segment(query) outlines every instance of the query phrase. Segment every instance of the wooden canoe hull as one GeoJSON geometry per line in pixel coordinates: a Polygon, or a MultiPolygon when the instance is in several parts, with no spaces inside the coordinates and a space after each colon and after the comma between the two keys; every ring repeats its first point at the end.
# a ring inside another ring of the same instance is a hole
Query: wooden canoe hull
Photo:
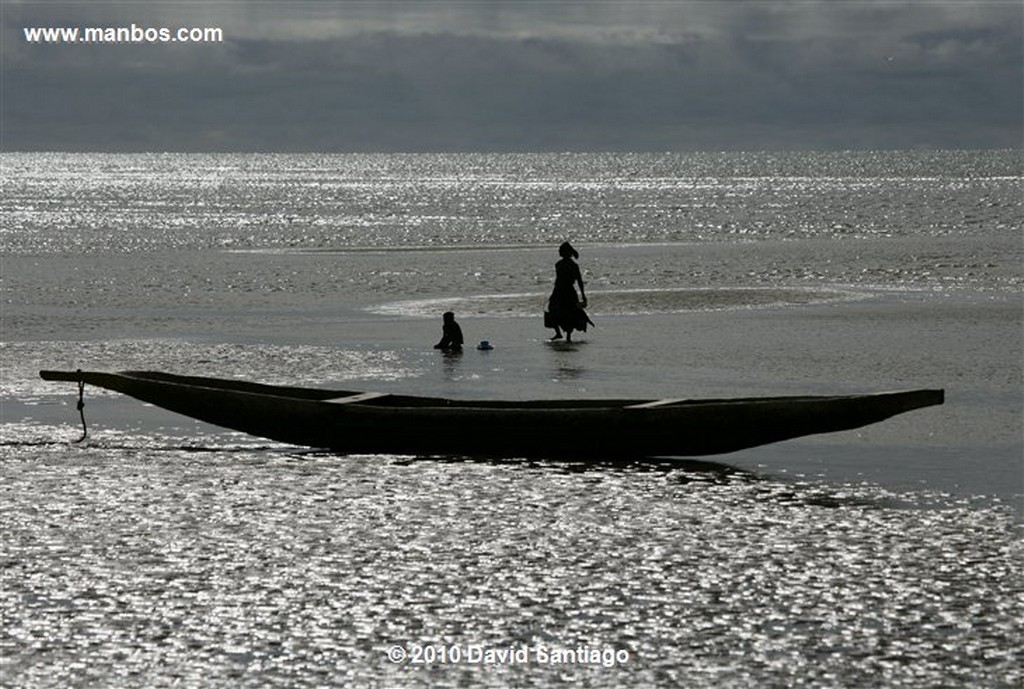
{"type": "Polygon", "coordinates": [[[41,372],[46,380],[82,382],[118,392],[204,422],[285,443],[354,454],[453,455],[604,458],[666,456],[701,456],[726,453],[797,437],[859,428],[914,409],[943,403],[943,390],[916,390],[858,395],[664,401],[636,399],[524,401],[468,401],[395,395],[357,396],[358,392],[275,386],[212,378],[189,377],[155,372],[41,372]]]}

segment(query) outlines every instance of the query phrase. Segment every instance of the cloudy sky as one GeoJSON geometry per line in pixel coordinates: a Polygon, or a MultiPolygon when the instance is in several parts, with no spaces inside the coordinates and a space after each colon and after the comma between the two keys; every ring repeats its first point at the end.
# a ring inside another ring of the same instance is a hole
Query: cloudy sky
{"type": "Polygon", "coordinates": [[[4,0],[0,5],[2,95],[0,127],[2,150],[207,151],[542,151],[1019,148],[1024,144],[1024,63],[1020,1],[731,0],[701,1],[416,0],[409,2],[294,2],[228,1],[70,2],[4,0]],[[32,43],[24,31],[42,27],[132,27],[143,28],[220,27],[222,43],[32,43]]]}

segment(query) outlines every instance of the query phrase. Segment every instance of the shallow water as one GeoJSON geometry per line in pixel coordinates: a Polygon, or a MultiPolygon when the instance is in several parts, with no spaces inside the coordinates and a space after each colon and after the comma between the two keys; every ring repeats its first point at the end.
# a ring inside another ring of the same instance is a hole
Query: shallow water
{"type": "Polygon", "coordinates": [[[12,687],[121,686],[775,686],[1020,686],[1021,677],[1022,312],[1020,162],[1013,153],[607,156],[117,156],[3,155],[3,295],[0,396],[0,578],[0,684],[12,687]],[[713,458],[621,464],[329,455],[225,432],[97,389],[85,391],[89,437],[82,443],[74,386],[39,381],[40,369],[150,369],[305,385],[486,398],[746,396],[943,387],[948,401],[858,431],[818,436],[713,458]],[[540,323],[558,243],[568,235],[580,249],[595,327],[572,345],[548,343],[540,323]],[[470,343],[487,338],[496,349],[447,358],[431,349],[445,309],[454,308],[470,343]]]}
{"type": "Polygon", "coordinates": [[[114,437],[81,448],[53,447],[42,462],[36,449],[13,449],[5,461],[5,677],[14,686],[146,685],[271,686],[366,684],[545,686],[562,678],[598,686],[681,684],[935,685],[1013,686],[1020,678],[1014,641],[1020,634],[1019,542],[1008,510],[948,496],[884,491],[873,485],[829,485],[811,481],[782,481],[712,465],[691,469],[665,465],[583,467],[542,462],[481,463],[366,457],[343,458],[229,443],[213,448],[156,447],[137,437],[114,437]],[[539,661],[539,650],[582,647],[626,652],[613,667],[593,663],[553,666],[539,661]],[[466,662],[390,663],[387,653],[397,646],[415,654],[415,646],[464,651],[466,662]],[[524,662],[484,664],[468,661],[474,649],[530,649],[524,662]]]}

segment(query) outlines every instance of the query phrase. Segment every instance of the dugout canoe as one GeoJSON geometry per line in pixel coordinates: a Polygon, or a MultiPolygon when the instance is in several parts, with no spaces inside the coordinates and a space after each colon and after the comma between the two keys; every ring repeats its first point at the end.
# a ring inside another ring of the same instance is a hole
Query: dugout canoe
{"type": "Polygon", "coordinates": [[[73,382],[115,391],[198,420],[275,441],[350,454],[377,453],[412,455],[440,455],[609,458],[669,456],[700,456],[725,453],[802,436],[854,429],[915,409],[944,403],[944,390],[928,389],[835,396],[796,396],[728,399],[611,399],[512,401],[472,401],[381,393],[268,385],[242,381],[138,371],[116,372],[40,371],[44,380],[73,382]]]}

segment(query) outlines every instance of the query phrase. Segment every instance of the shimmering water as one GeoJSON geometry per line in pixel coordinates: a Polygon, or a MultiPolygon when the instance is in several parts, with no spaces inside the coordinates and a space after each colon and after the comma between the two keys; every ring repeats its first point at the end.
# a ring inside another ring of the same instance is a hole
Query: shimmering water
{"type": "Polygon", "coordinates": [[[1022,173],[1019,153],[445,156],[118,156],[3,154],[3,253],[0,610],[0,682],[7,687],[334,686],[1020,686],[1024,615],[1021,547],[1022,173]],[[275,382],[474,397],[712,396],[945,387],[948,403],[854,432],[805,439],[696,462],[676,460],[620,465],[323,454],[222,431],[101,391],[86,390],[89,438],[81,444],[74,389],[38,380],[39,368],[146,368],[275,382]],[[566,237],[578,245],[596,327],[572,347],[549,345],[539,319],[553,274],[554,248],[566,237]],[[496,349],[446,358],[431,349],[445,309],[455,309],[469,340],[490,339],[496,349]]]}

